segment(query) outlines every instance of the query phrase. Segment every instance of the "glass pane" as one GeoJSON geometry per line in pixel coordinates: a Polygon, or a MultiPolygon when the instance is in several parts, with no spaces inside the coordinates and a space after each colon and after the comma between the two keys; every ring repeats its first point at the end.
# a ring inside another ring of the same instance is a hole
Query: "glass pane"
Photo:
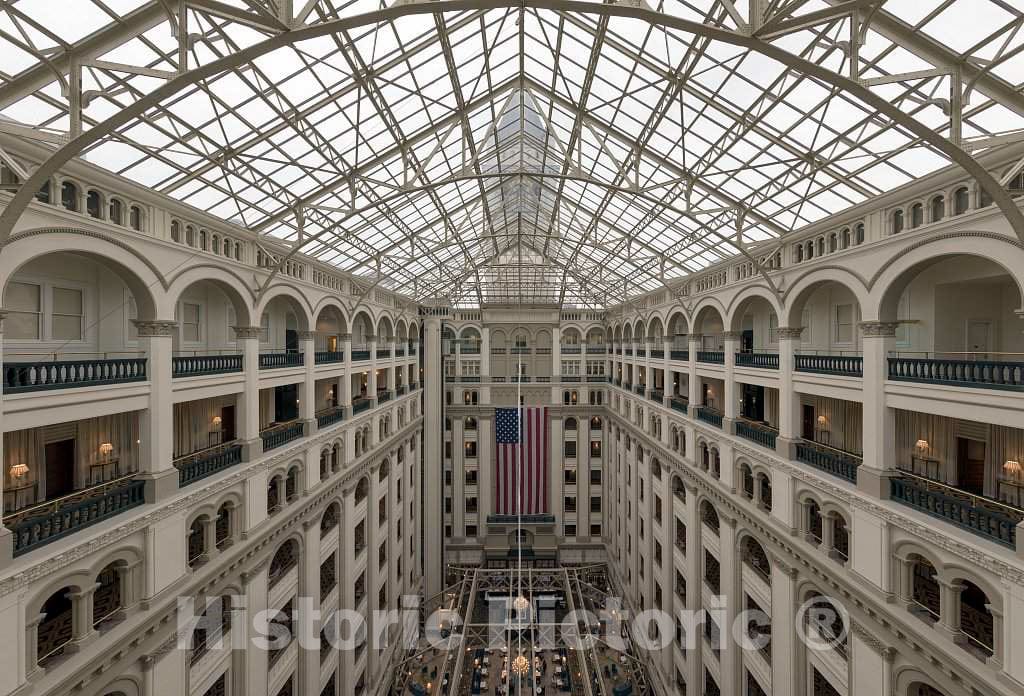
{"type": "Polygon", "coordinates": [[[200,311],[200,306],[193,304],[184,304],[184,311],[185,317],[184,319],[185,323],[192,324],[198,324],[200,311]]]}
{"type": "Polygon", "coordinates": [[[82,323],[81,316],[76,316],[54,315],[52,321],[52,338],[59,340],[82,340],[82,323]]]}
{"type": "Polygon", "coordinates": [[[182,340],[189,342],[199,342],[199,328],[198,324],[184,324],[182,327],[182,340]]]}
{"type": "Polygon", "coordinates": [[[11,339],[29,339],[38,340],[40,337],[39,322],[40,315],[33,313],[9,312],[4,320],[4,333],[6,338],[11,339]]]}
{"type": "Polygon", "coordinates": [[[28,312],[36,312],[40,311],[40,286],[33,284],[18,282],[10,282],[4,294],[4,307],[9,310],[20,310],[28,312]]]}
{"type": "Polygon", "coordinates": [[[65,314],[82,315],[82,308],[83,304],[81,291],[77,290],[55,287],[53,290],[53,312],[56,314],[65,314]]]}

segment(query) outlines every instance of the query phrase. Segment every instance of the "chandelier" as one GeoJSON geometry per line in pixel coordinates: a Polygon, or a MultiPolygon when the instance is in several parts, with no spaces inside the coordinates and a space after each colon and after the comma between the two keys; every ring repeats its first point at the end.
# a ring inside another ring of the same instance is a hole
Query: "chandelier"
{"type": "Polygon", "coordinates": [[[529,661],[525,655],[521,654],[515,658],[512,663],[512,670],[518,675],[523,675],[528,671],[529,665],[529,661]]]}
{"type": "Polygon", "coordinates": [[[521,594],[513,601],[513,606],[516,610],[521,612],[529,607],[529,602],[527,598],[521,594]]]}

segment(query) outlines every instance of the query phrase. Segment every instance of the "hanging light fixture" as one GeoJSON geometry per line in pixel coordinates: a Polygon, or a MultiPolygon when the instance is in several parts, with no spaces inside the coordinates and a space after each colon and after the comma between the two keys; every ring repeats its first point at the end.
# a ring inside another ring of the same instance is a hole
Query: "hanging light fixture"
{"type": "Polygon", "coordinates": [[[529,668],[529,659],[524,655],[520,653],[513,661],[511,666],[513,672],[520,676],[526,674],[529,668]]]}
{"type": "Polygon", "coordinates": [[[528,608],[530,603],[528,599],[524,595],[520,594],[520,595],[516,597],[513,603],[514,608],[518,611],[522,611],[528,608]]]}

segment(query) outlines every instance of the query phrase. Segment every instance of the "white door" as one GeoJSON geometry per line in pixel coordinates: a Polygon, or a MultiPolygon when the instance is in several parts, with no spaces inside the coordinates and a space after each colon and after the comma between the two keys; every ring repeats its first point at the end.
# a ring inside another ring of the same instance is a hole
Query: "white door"
{"type": "Polygon", "coordinates": [[[985,320],[969,320],[967,328],[967,339],[965,349],[968,352],[977,354],[975,358],[985,358],[992,349],[993,337],[993,326],[991,321],[985,320]]]}

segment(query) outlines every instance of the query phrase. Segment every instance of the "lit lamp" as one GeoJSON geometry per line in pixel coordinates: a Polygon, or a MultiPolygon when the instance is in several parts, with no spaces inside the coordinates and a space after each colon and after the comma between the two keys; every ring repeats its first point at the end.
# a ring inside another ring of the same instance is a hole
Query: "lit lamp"
{"type": "Polygon", "coordinates": [[[521,654],[515,658],[512,663],[512,669],[516,674],[521,675],[525,674],[529,668],[529,661],[525,655],[521,654]]]}
{"type": "Polygon", "coordinates": [[[819,415],[817,418],[818,427],[823,429],[827,427],[827,419],[825,415],[819,415]]]}
{"type": "Polygon", "coordinates": [[[220,429],[220,427],[222,423],[222,417],[218,415],[215,415],[212,419],[212,423],[216,428],[220,429]]]}
{"type": "Polygon", "coordinates": [[[9,470],[9,474],[12,479],[21,479],[27,475],[29,471],[29,469],[27,465],[23,463],[19,463],[11,466],[9,470]]]}
{"type": "Polygon", "coordinates": [[[99,452],[105,459],[109,459],[113,451],[113,445],[110,443],[102,443],[99,447],[99,452]]]}
{"type": "Polygon", "coordinates": [[[915,446],[918,452],[923,455],[925,453],[926,453],[929,447],[929,443],[924,439],[920,439],[916,442],[915,446]]]}
{"type": "Polygon", "coordinates": [[[529,602],[527,598],[523,595],[519,595],[513,602],[514,608],[518,611],[523,611],[529,606],[529,602]]]}
{"type": "Polygon", "coordinates": [[[1020,462],[1016,460],[1007,460],[1003,466],[1003,470],[1008,477],[1016,479],[1020,477],[1022,470],[1020,462]]]}

